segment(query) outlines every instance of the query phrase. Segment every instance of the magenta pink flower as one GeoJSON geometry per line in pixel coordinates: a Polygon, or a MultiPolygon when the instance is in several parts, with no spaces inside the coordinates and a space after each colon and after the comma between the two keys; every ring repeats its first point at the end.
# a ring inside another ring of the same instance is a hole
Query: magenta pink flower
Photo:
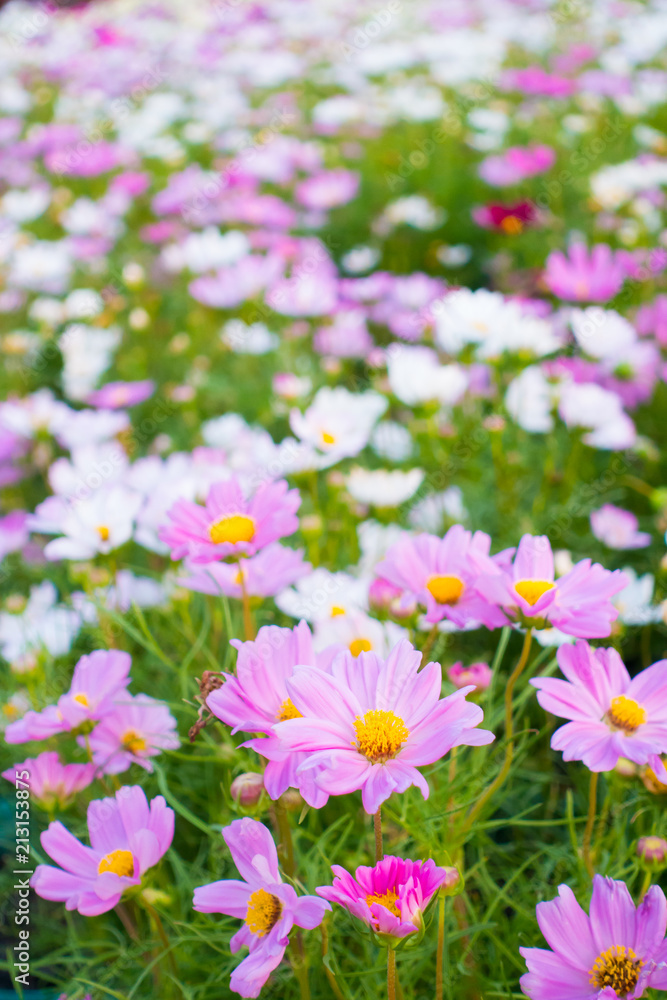
{"type": "Polygon", "coordinates": [[[517,90],[528,95],[558,98],[564,98],[569,96],[575,91],[577,86],[576,81],[569,78],[547,72],[540,66],[536,65],[531,67],[510,69],[503,74],[502,85],[506,90],[517,90]]]}
{"type": "Polygon", "coordinates": [[[298,663],[317,670],[318,659],[313,651],[311,631],[304,620],[293,629],[268,626],[260,628],[255,641],[230,640],[238,651],[236,676],[225,674],[225,684],[208,695],[207,706],[214,715],[231,727],[233,733],[240,731],[264,734],[245,743],[269,760],[264,775],[264,782],[268,795],[275,800],[290,787],[298,788],[306,801],[317,809],[326,803],[329,795],[316,784],[316,771],[297,772],[308,755],[283,748],[274,735],[274,726],[278,721],[299,716],[291,700],[286,685],[298,663]]]}
{"type": "Polygon", "coordinates": [[[638,531],[638,519],[634,514],[611,504],[606,504],[590,514],[591,528],[594,536],[610,548],[623,550],[647,547],[651,542],[651,534],[638,531]]]}
{"type": "Polygon", "coordinates": [[[300,504],[299,490],[288,490],[287,482],[283,480],[264,484],[247,500],[237,478],[211,485],[205,506],[186,500],[178,500],[168,513],[172,524],[161,529],[159,533],[161,539],[172,549],[171,555],[174,560],[187,556],[191,562],[203,564],[228,557],[252,556],[260,549],[279,538],[294,533],[298,527],[296,512],[300,504]]]}
{"type": "Polygon", "coordinates": [[[95,916],[116,907],[126,889],[140,885],[143,874],[156,864],[171,845],[174,829],[174,811],[167,806],[163,797],[159,796],[148,802],[142,789],[137,786],[122,786],[114,797],[95,800],[88,807],[88,827],[91,847],[85,846],[58,821],[52,822],[40,838],[43,850],[61,867],[39,865],[31,880],[31,886],[42,898],[66,903],[66,910],[76,910],[84,916],[95,916]]]}
{"type": "Polygon", "coordinates": [[[529,970],[521,979],[521,990],[532,1000],[591,1000],[595,997],[630,1000],[641,997],[647,988],[663,990],[667,987],[667,946],[664,939],[667,922],[667,902],[661,888],[652,885],[637,908],[624,882],[595,874],[589,915],[584,911],[567,885],[558,886],[559,898],[538,904],[536,909],[538,924],[551,950],[536,948],[519,948],[529,970]]]}
{"type": "Polygon", "coordinates": [[[116,774],[126,770],[135,762],[150,772],[154,769],[149,758],[159,755],[163,750],[177,749],[181,744],[176,732],[176,721],[165,704],[145,694],[133,696],[124,691],[122,697],[117,701],[113,710],[103,718],[90,735],[89,744],[95,765],[105,774],[116,774]]]}
{"type": "Polygon", "coordinates": [[[139,404],[149,398],[155,390],[155,384],[152,380],[148,379],[143,381],[131,382],[125,382],[119,381],[108,383],[100,389],[93,392],[88,396],[86,401],[93,406],[105,409],[117,409],[139,404]]]}
{"type": "Polygon", "coordinates": [[[22,778],[29,783],[31,798],[38,802],[44,809],[50,809],[57,805],[62,810],[77,792],[90,785],[95,778],[96,768],[93,763],[77,764],[61,764],[57,752],[44,752],[38,756],[17,764],[2,773],[3,777],[14,784],[17,777],[26,772],[28,776],[22,778]]]}
{"type": "Polygon", "coordinates": [[[551,742],[552,749],[562,751],[564,760],[580,760],[592,771],[611,771],[621,756],[641,765],[649,764],[659,778],[665,771],[659,755],[667,752],[667,660],[661,660],[631,678],[618,653],[612,648],[593,648],[586,642],[580,641],[573,645],[562,645],[557,652],[558,663],[566,679],[550,678],[534,678],[530,683],[538,689],[538,701],[544,709],[559,717],[571,720],[553,734],[551,742]]]}
{"type": "Polygon", "coordinates": [[[458,689],[468,685],[474,686],[477,691],[482,691],[488,688],[491,682],[492,676],[492,671],[488,664],[481,662],[474,663],[465,668],[462,662],[457,662],[447,669],[447,674],[448,678],[458,689]]]}
{"type": "Polygon", "coordinates": [[[289,941],[289,934],[294,925],[310,930],[320,924],[330,904],[314,896],[298,897],[291,885],[283,883],[279,872],[276,848],[270,833],[264,825],[255,820],[244,818],[233,822],[221,831],[242,880],[221,880],[194,889],[193,907],[197,911],[207,913],[221,913],[243,920],[243,926],[229,941],[233,955],[243,946],[249,947],[249,954],[231,974],[230,989],[243,997],[256,998],[273,970],[279,965],[289,941]]]}
{"type": "Polygon", "coordinates": [[[514,185],[526,178],[540,174],[551,168],[555,162],[556,156],[555,152],[551,147],[543,145],[525,147],[510,147],[501,154],[487,157],[480,165],[479,174],[488,184],[498,187],[514,185]]]}
{"type": "Polygon", "coordinates": [[[496,574],[485,576],[477,581],[477,587],[487,600],[503,608],[509,621],[520,622],[526,627],[542,628],[548,623],[566,633],[582,638],[596,638],[608,636],[619,613],[609,599],[621,591],[629,582],[626,574],[619,570],[611,572],[587,559],[579,562],[567,574],[555,580],[553,554],[547,536],[523,535],[512,563],[501,570],[496,563],[496,574]]]}
{"type": "Polygon", "coordinates": [[[97,721],[113,710],[116,697],[128,687],[131,658],[128,653],[117,650],[97,650],[80,658],[75,667],[69,691],[60,697],[57,704],[49,706],[39,712],[30,710],[20,719],[10,724],[5,733],[6,742],[15,744],[44,739],[56,734],[74,729],[87,721],[97,721]]]}
{"type": "Polygon", "coordinates": [[[365,812],[374,813],[393,792],[403,792],[415,784],[427,799],[430,788],[418,769],[443,757],[455,745],[484,745],[495,739],[491,732],[475,728],[483,721],[483,710],[464,699],[469,687],[441,699],[441,669],[438,663],[429,663],[420,671],[421,653],[406,640],[400,641],[384,661],[372,652],[362,652],[356,657],[346,650],[335,658],[328,673],[299,665],[286,683],[288,694],[300,716],[276,723],[273,730],[285,750],[308,752],[309,756],[299,767],[299,773],[318,768],[314,781],[329,794],[340,795],[361,789],[365,812]]]}
{"type": "Polygon", "coordinates": [[[553,251],[547,258],[544,280],[549,289],[558,297],[567,301],[605,302],[614,297],[620,290],[626,277],[625,270],[622,263],[607,244],[595,244],[589,253],[584,244],[578,242],[570,246],[567,256],[560,251],[553,251]]]}
{"type": "Polygon", "coordinates": [[[428,534],[402,538],[389,548],[385,559],[376,566],[376,574],[401,590],[405,603],[414,600],[427,608],[426,621],[435,623],[447,618],[460,628],[475,627],[482,623],[492,629],[503,623],[503,616],[478,593],[475,583],[483,573],[494,573],[498,570],[488,555],[491,541],[488,535],[479,531],[473,534],[457,524],[451,527],[443,538],[428,534]]]}
{"type": "Polygon", "coordinates": [[[401,939],[424,929],[424,913],[438,890],[444,886],[448,888],[455,886],[460,877],[456,867],[442,868],[436,866],[434,861],[411,861],[392,856],[386,856],[373,867],[361,866],[356,869],[354,877],[338,864],[331,867],[335,877],[333,885],[317,887],[316,892],[327,900],[338,903],[373,929],[383,942],[394,948],[401,939]]]}
{"type": "Polygon", "coordinates": [[[303,549],[294,550],[275,542],[266,546],[254,556],[242,559],[237,565],[221,562],[208,564],[204,567],[193,565],[191,574],[178,580],[180,585],[194,591],[216,595],[224,594],[239,599],[243,596],[242,577],[247,595],[251,597],[272,597],[310,571],[312,567],[303,558],[303,549]]]}

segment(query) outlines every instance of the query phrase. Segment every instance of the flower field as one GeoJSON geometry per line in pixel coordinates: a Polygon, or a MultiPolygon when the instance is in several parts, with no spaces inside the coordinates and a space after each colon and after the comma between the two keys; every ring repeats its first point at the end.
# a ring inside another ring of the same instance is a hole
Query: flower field
{"type": "Polygon", "coordinates": [[[667,657],[667,218],[667,8],[661,0],[171,0],[100,0],[80,7],[15,0],[0,9],[0,722],[3,731],[0,835],[3,935],[0,996],[46,1000],[208,1000],[238,996],[296,1000],[494,1000],[632,1000],[667,990],[667,657]]]}

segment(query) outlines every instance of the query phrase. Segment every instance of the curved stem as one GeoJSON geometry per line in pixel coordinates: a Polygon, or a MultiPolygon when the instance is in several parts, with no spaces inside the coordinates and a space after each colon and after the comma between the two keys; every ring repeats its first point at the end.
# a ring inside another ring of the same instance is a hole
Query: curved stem
{"type": "Polygon", "coordinates": [[[306,961],[302,935],[300,931],[297,931],[294,942],[292,946],[292,967],[299,984],[301,1000],[310,1000],[310,990],[308,974],[308,969],[306,961]]]}
{"type": "Polygon", "coordinates": [[[443,1000],[444,980],[444,954],[445,932],[445,912],[446,898],[443,892],[441,893],[438,902],[438,931],[437,940],[436,965],[435,996],[436,1000],[443,1000]]]}
{"type": "Polygon", "coordinates": [[[461,832],[462,837],[466,835],[478,817],[489,800],[505,781],[510,770],[513,758],[514,749],[513,702],[513,695],[516,684],[527,663],[532,641],[532,629],[528,629],[525,635],[521,654],[518,662],[508,680],[505,691],[505,735],[507,742],[503,764],[497,776],[477,801],[471,810],[463,825],[461,832]]]}
{"type": "Polygon", "coordinates": [[[584,862],[589,875],[592,879],[595,873],[591,856],[591,842],[593,830],[595,822],[597,805],[597,788],[599,776],[598,772],[591,771],[589,791],[589,805],[587,821],[584,833],[582,853],[584,862]]]}
{"type": "Polygon", "coordinates": [[[381,820],[381,808],[380,806],[374,816],[375,853],[376,864],[383,859],[383,846],[381,820]]]}
{"type": "Polygon", "coordinates": [[[255,638],[255,631],[250,606],[249,598],[246,587],[244,572],[241,560],[238,561],[239,569],[239,578],[242,595],[242,600],[243,618],[245,637],[246,641],[251,640],[255,638]]]}
{"type": "Polygon", "coordinates": [[[291,880],[294,876],[296,868],[294,850],[289,819],[286,808],[280,800],[275,801],[275,813],[279,831],[281,852],[282,856],[282,866],[285,873],[291,880]]]}
{"type": "Polygon", "coordinates": [[[389,946],[387,956],[387,992],[388,1000],[396,1000],[396,977],[395,950],[389,946]]]}
{"type": "Polygon", "coordinates": [[[322,920],[321,928],[322,950],[322,956],[324,968],[329,984],[337,1000],[346,1000],[339,987],[332,969],[324,961],[328,953],[328,931],[326,918],[322,920]]]}
{"type": "Polygon", "coordinates": [[[431,650],[439,634],[437,622],[431,630],[426,638],[422,652],[422,660],[421,662],[422,666],[426,664],[431,650]]]}

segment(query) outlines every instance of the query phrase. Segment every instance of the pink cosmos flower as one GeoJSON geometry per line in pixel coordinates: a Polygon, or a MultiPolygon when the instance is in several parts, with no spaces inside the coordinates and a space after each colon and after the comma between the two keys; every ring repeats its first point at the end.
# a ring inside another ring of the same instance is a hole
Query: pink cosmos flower
{"type": "Polygon", "coordinates": [[[5,733],[6,742],[14,744],[45,739],[55,734],[76,728],[85,722],[98,720],[113,710],[116,697],[128,687],[131,658],[128,653],[117,650],[99,650],[83,656],[75,667],[69,691],[60,697],[57,704],[49,706],[39,712],[30,710],[20,719],[10,724],[5,733]]]}
{"type": "Polygon", "coordinates": [[[168,513],[172,524],[161,529],[158,536],[172,549],[171,556],[174,560],[187,556],[191,562],[204,564],[231,556],[252,556],[260,549],[279,538],[294,533],[298,527],[296,512],[300,504],[299,490],[289,490],[285,480],[262,484],[250,499],[246,499],[237,477],[211,485],[205,506],[186,500],[178,500],[168,513]]]}
{"type": "Polygon", "coordinates": [[[502,607],[509,621],[522,621],[525,626],[543,628],[544,621],[568,634],[583,638],[598,638],[610,635],[612,622],[618,617],[618,612],[609,599],[629,584],[626,574],[619,570],[611,572],[587,559],[579,562],[566,574],[555,581],[553,553],[547,536],[523,535],[512,563],[496,574],[482,577],[475,584],[487,600],[502,607]]]}
{"type": "Polygon", "coordinates": [[[557,651],[557,661],[566,679],[552,678],[533,678],[530,683],[538,689],[538,701],[544,709],[559,717],[571,720],[554,733],[551,740],[552,749],[562,751],[564,760],[580,760],[592,771],[611,771],[622,756],[640,765],[648,764],[662,782],[667,776],[659,755],[667,752],[667,660],[660,660],[631,679],[618,653],[612,648],[593,648],[586,642],[580,641],[573,645],[562,645],[557,651]]]}
{"type": "Polygon", "coordinates": [[[210,563],[203,567],[193,565],[191,575],[178,580],[179,585],[198,592],[211,594],[217,596],[222,594],[239,599],[243,596],[241,573],[247,595],[253,597],[272,597],[311,571],[312,567],[303,558],[304,549],[294,550],[275,542],[266,546],[254,556],[244,559],[238,564],[210,563]]]}
{"type": "Polygon", "coordinates": [[[306,801],[317,809],[326,803],[329,795],[316,785],[314,771],[298,774],[298,766],[306,760],[307,754],[285,750],[273,734],[276,722],[300,715],[290,699],[286,684],[297,664],[308,665],[309,669],[317,670],[318,660],[313,650],[311,633],[306,621],[301,621],[294,629],[265,626],[259,629],[256,639],[251,641],[230,640],[238,651],[236,676],[225,674],[225,684],[208,695],[207,706],[214,715],[232,728],[233,733],[240,731],[264,734],[245,743],[269,760],[264,775],[264,782],[268,795],[275,800],[290,787],[298,788],[306,801]]]}
{"type": "Polygon", "coordinates": [[[133,696],[125,691],[112,711],[103,718],[90,735],[89,742],[94,762],[103,774],[116,774],[127,770],[135,762],[151,773],[153,768],[149,758],[159,755],[160,751],[176,749],[181,745],[176,732],[176,721],[165,704],[145,694],[133,696]]]}
{"type": "Polygon", "coordinates": [[[310,930],[320,924],[330,904],[314,896],[298,897],[291,885],[283,883],[279,872],[276,848],[270,833],[263,824],[247,817],[233,822],[221,831],[242,879],[217,881],[194,889],[193,907],[197,912],[222,913],[243,920],[243,925],[229,942],[233,955],[243,946],[248,946],[250,953],[232,973],[229,988],[243,997],[256,998],[273,970],[279,965],[289,941],[289,934],[294,925],[310,930]]]}
{"type": "Polygon", "coordinates": [[[77,764],[61,764],[57,752],[44,752],[38,756],[17,764],[2,773],[2,776],[14,784],[17,777],[23,772],[27,771],[31,797],[44,808],[49,809],[55,807],[64,808],[77,792],[90,785],[95,778],[96,768],[93,763],[77,764]]]}
{"type": "Polygon", "coordinates": [[[468,685],[474,686],[476,690],[482,691],[488,688],[491,682],[492,675],[492,671],[488,664],[481,662],[474,663],[465,668],[462,662],[457,662],[447,669],[447,674],[448,678],[458,689],[468,685]]]}
{"type": "Polygon", "coordinates": [[[93,406],[106,409],[116,409],[136,405],[148,399],[155,390],[154,380],[148,379],[143,381],[131,382],[118,381],[109,383],[89,395],[86,401],[93,406]]]}
{"type": "Polygon", "coordinates": [[[31,886],[42,898],[66,903],[66,910],[75,909],[84,916],[95,916],[116,907],[126,889],[140,885],[143,874],[157,863],[171,845],[174,831],[174,814],[161,795],[151,800],[150,806],[142,789],[137,786],[122,786],[114,797],[95,800],[89,804],[87,817],[91,847],[85,846],[58,821],[52,822],[40,838],[42,848],[60,867],[39,864],[30,882],[31,886]]]}
{"type": "Polygon", "coordinates": [[[298,184],[295,190],[296,201],[310,209],[327,209],[347,203],[356,195],[359,185],[359,177],[357,173],[344,169],[322,170],[298,184]]]}
{"type": "Polygon", "coordinates": [[[551,950],[536,948],[519,948],[529,970],[521,979],[521,990],[532,1000],[591,1000],[594,996],[610,1000],[622,997],[628,1000],[641,997],[647,988],[664,990],[667,986],[665,929],[667,925],[667,902],[661,888],[652,885],[637,908],[624,882],[595,874],[589,916],[584,911],[567,885],[558,886],[559,898],[538,904],[536,909],[538,924],[551,950]]]}
{"type": "Polygon", "coordinates": [[[578,242],[570,246],[567,256],[560,251],[553,251],[547,258],[544,280],[548,288],[559,298],[569,301],[605,302],[614,297],[620,290],[626,277],[625,270],[622,263],[607,244],[595,244],[589,253],[584,244],[578,242]]]}
{"type": "Polygon", "coordinates": [[[515,184],[528,177],[537,175],[546,171],[553,165],[556,159],[555,151],[551,147],[543,145],[537,145],[530,147],[513,147],[509,148],[499,155],[488,156],[480,165],[479,170],[480,177],[492,186],[501,187],[515,184]]]}
{"type": "Polygon", "coordinates": [[[14,510],[0,518],[0,560],[10,553],[24,548],[28,541],[30,533],[27,524],[28,513],[21,510],[14,510]]]}
{"type": "Polygon", "coordinates": [[[430,662],[420,671],[421,653],[406,640],[401,640],[384,661],[371,652],[362,652],[356,658],[346,651],[335,657],[329,673],[302,666],[296,667],[292,678],[286,681],[287,691],[300,716],[276,723],[274,731],[285,750],[308,752],[309,756],[299,768],[299,772],[317,768],[316,783],[330,794],[344,794],[361,789],[363,806],[367,813],[374,813],[394,791],[402,792],[415,784],[428,799],[428,784],[417,769],[441,758],[454,746],[488,744],[495,738],[491,732],[476,728],[484,717],[479,706],[467,703],[464,696],[472,689],[466,688],[441,699],[441,666],[430,662]]]}
{"type": "Polygon", "coordinates": [[[651,534],[638,531],[638,519],[634,514],[611,504],[606,504],[589,515],[593,535],[610,548],[626,550],[645,547],[651,543],[651,534]]]}
{"type": "Polygon", "coordinates": [[[446,618],[460,628],[481,623],[492,629],[503,623],[503,616],[478,593],[475,583],[482,573],[497,573],[497,568],[488,555],[491,541],[488,535],[480,531],[473,534],[458,524],[451,527],[443,538],[428,534],[402,538],[390,547],[385,558],[376,567],[376,574],[402,590],[405,601],[411,598],[427,608],[426,621],[434,623],[446,618]]]}
{"type": "Polygon", "coordinates": [[[460,878],[457,868],[439,868],[434,861],[411,861],[387,855],[373,867],[361,866],[356,869],[354,877],[341,866],[333,865],[332,870],[335,876],[333,885],[317,887],[316,892],[325,899],[343,906],[356,917],[369,925],[384,942],[393,948],[402,939],[423,929],[424,925],[424,912],[441,886],[454,887],[460,878]]]}
{"type": "Polygon", "coordinates": [[[502,86],[508,90],[518,90],[525,94],[530,95],[559,98],[566,98],[576,90],[576,81],[569,78],[546,72],[541,66],[530,66],[532,67],[509,69],[502,76],[502,86]]]}

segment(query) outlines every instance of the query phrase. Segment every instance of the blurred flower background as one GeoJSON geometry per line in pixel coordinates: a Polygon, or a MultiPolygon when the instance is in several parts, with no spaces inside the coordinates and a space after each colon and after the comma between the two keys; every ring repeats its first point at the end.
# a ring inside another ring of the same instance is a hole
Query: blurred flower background
{"type": "Polygon", "coordinates": [[[263,996],[279,998],[508,997],[640,996],[644,985],[663,989],[664,929],[633,947],[620,930],[592,955],[584,942],[571,978],[550,988],[534,910],[560,890],[569,912],[596,927],[602,898],[619,914],[667,913],[661,890],[667,782],[667,453],[667,6],[659,0],[101,0],[84,5],[12,0],[0,9],[0,628],[3,802],[0,841],[8,948],[0,964],[0,995],[73,1000],[263,996]],[[16,868],[32,873],[28,973],[14,967],[16,868]]]}

